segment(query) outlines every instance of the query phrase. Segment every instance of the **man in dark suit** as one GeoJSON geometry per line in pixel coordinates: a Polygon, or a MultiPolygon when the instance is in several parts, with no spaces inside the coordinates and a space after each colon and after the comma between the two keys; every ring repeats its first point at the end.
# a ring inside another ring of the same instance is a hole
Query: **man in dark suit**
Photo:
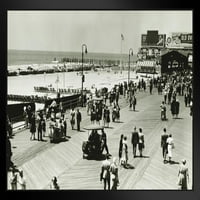
{"type": "Polygon", "coordinates": [[[135,95],[133,95],[133,103],[132,101],[133,107],[133,111],[135,111],[135,107],[137,103],[137,101],[135,95]]]}
{"type": "Polygon", "coordinates": [[[38,136],[38,141],[43,141],[42,134],[42,122],[43,120],[41,115],[39,115],[37,126],[38,136]]]}
{"type": "Polygon", "coordinates": [[[167,144],[168,145],[166,141],[167,141],[168,135],[166,132],[166,128],[163,129],[163,134],[161,136],[161,142],[162,152],[164,160],[163,162],[166,163],[167,148],[167,144]]]}
{"type": "Polygon", "coordinates": [[[82,119],[81,114],[78,108],[77,110],[76,116],[77,124],[77,131],[80,131],[80,123],[82,119]]]}
{"type": "Polygon", "coordinates": [[[136,153],[137,145],[139,142],[139,137],[138,133],[136,129],[136,127],[134,127],[134,132],[132,132],[132,137],[131,141],[133,146],[133,156],[136,157],[136,153]]]}
{"type": "MultiPolygon", "coordinates": [[[[107,155],[111,156],[111,154],[109,152],[107,144],[107,136],[105,132],[104,131],[103,129],[102,132],[102,137],[103,145],[102,149],[104,150],[104,147],[107,153],[107,155]]],[[[102,152],[103,152],[103,151],[102,150],[102,152]]]]}

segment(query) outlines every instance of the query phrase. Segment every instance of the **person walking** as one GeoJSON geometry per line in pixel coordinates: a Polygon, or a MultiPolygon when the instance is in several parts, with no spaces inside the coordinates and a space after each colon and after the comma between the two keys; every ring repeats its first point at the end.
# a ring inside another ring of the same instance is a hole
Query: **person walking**
{"type": "Polygon", "coordinates": [[[175,103],[176,111],[176,118],[178,118],[180,106],[180,103],[178,99],[177,99],[175,103]]]}
{"type": "Polygon", "coordinates": [[[119,184],[118,172],[117,159],[115,156],[113,159],[113,161],[110,167],[111,179],[111,190],[117,190],[117,187],[119,184]]]}
{"type": "Polygon", "coordinates": [[[30,121],[30,129],[31,135],[30,140],[35,140],[36,125],[36,121],[35,114],[33,111],[30,121]]]}
{"type": "Polygon", "coordinates": [[[131,110],[132,109],[133,101],[133,97],[129,95],[129,109],[131,110]]]}
{"type": "Polygon", "coordinates": [[[96,112],[94,106],[91,110],[91,112],[90,119],[92,124],[94,124],[94,123],[96,119],[96,112]]]}
{"type": "Polygon", "coordinates": [[[24,106],[23,113],[23,115],[25,123],[25,127],[28,128],[28,117],[27,110],[27,106],[24,106]]]}
{"type": "Polygon", "coordinates": [[[188,167],[186,165],[186,161],[184,158],[181,162],[179,169],[178,176],[178,187],[179,185],[178,189],[183,190],[187,190],[188,188],[189,178],[188,167]]]}
{"type": "Polygon", "coordinates": [[[96,123],[100,125],[101,116],[101,112],[99,104],[96,108],[96,123]]]}
{"type": "Polygon", "coordinates": [[[60,188],[57,181],[57,178],[54,176],[51,181],[50,185],[50,189],[55,190],[59,190],[60,188]]]}
{"type": "Polygon", "coordinates": [[[176,148],[174,146],[174,142],[171,134],[169,134],[169,138],[168,136],[166,143],[167,141],[167,149],[168,153],[167,156],[168,154],[169,163],[171,163],[172,159],[172,149],[176,148]]]}
{"type": "Polygon", "coordinates": [[[56,123],[54,118],[51,118],[49,124],[49,136],[52,137],[53,137],[55,127],[56,123]]]}
{"type": "Polygon", "coordinates": [[[127,143],[127,139],[126,135],[123,139],[122,146],[122,154],[120,164],[121,165],[125,168],[127,167],[128,161],[128,147],[127,143]]]}
{"type": "Polygon", "coordinates": [[[176,111],[176,98],[173,98],[173,99],[171,103],[171,113],[173,118],[174,118],[177,112],[176,111]]]}
{"type": "Polygon", "coordinates": [[[109,127],[110,119],[110,112],[108,108],[108,106],[106,106],[104,110],[104,126],[109,127]]]}
{"type": "Polygon", "coordinates": [[[72,129],[73,130],[74,130],[75,120],[75,111],[73,107],[70,112],[71,117],[70,121],[72,129]]]}
{"type": "Polygon", "coordinates": [[[132,132],[132,136],[131,140],[133,147],[133,156],[135,159],[136,155],[137,145],[139,142],[139,137],[138,133],[136,129],[136,127],[134,127],[134,131],[132,132]]]}
{"type": "Polygon", "coordinates": [[[164,159],[163,162],[166,163],[167,149],[168,144],[167,143],[168,134],[166,132],[166,128],[163,129],[163,134],[161,136],[161,144],[163,159],[164,159]]]}
{"type": "Polygon", "coordinates": [[[135,111],[136,103],[137,105],[137,100],[134,94],[132,98],[133,111],[135,111]]]}
{"type": "Polygon", "coordinates": [[[77,110],[76,116],[77,124],[77,131],[80,131],[80,123],[82,119],[81,113],[80,112],[78,108],[77,110]]]}
{"type": "Polygon", "coordinates": [[[190,116],[194,115],[193,114],[193,99],[191,99],[190,104],[190,116]]]}
{"type": "Polygon", "coordinates": [[[42,137],[42,120],[43,120],[41,115],[38,115],[37,123],[38,121],[37,125],[38,137],[38,141],[42,141],[43,140],[42,137]]]}
{"type": "Polygon", "coordinates": [[[186,92],[184,96],[185,107],[187,107],[188,103],[188,94],[186,92]]]}
{"type": "Polygon", "coordinates": [[[19,170],[19,175],[18,179],[19,187],[20,190],[26,190],[26,181],[24,177],[23,172],[22,170],[19,170]]]}
{"type": "Polygon", "coordinates": [[[63,116],[63,135],[66,139],[67,135],[67,117],[65,116],[63,116]]]}
{"type": "Polygon", "coordinates": [[[168,104],[171,104],[172,91],[170,90],[169,90],[167,98],[168,98],[168,104]]]}
{"type": "Polygon", "coordinates": [[[102,151],[103,153],[104,147],[107,153],[107,155],[111,156],[111,154],[109,152],[107,144],[107,136],[104,130],[102,130],[102,143],[103,141],[102,151]]]}
{"type": "Polygon", "coordinates": [[[119,157],[119,162],[120,162],[122,155],[123,139],[124,135],[122,133],[121,135],[119,145],[119,155],[118,153],[119,157]]]}
{"type": "Polygon", "coordinates": [[[110,156],[106,155],[106,160],[103,161],[102,164],[100,176],[100,181],[101,183],[103,179],[104,186],[104,190],[106,190],[107,187],[109,191],[110,189],[110,168],[111,164],[109,160],[108,161],[109,157],[110,156]]]}
{"type": "Polygon", "coordinates": [[[161,106],[160,104],[161,112],[161,120],[166,120],[166,107],[164,102],[163,100],[161,106]]]}
{"type": "Polygon", "coordinates": [[[164,90],[164,102],[166,105],[167,101],[168,92],[166,87],[164,90]]]}
{"type": "Polygon", "coordinates": [[[46,122],[44,114],[43,113],[42,122],[42,127],[43,137],[46,137],[46,122]]]}
{"type": "Polygon", "coordinates": [[[140,157],[143,157],[142,153],[145,146],[144,145],[144,134],[142,132],[142,128],[139,128],[139,134],[138,132],[139,138],[139,146],[138,146],[140,154],[140,157]]]}
{"type": "Polygon", "coordinates": [[[153,84],[153,82],[151,78],[149,87],[150,91],[150,94],[152,94],[153,84]]]}
{"type": "Polygon", "coordinates": [[[119,122],[120,120],[120,108],[118,104],[116,107],[116,118],[119,122]]]}
{"type": "Polygon", "coordinates": [[[14,164],[13,163],[11,160],[12,154],[12,149],[10,140],[7,134],[6,139],[6,148],[7,146],[6,153],[6,167],[7,171],[12,167],[13,167],[14,164]]]}
{"type": "Polygon", "coordinates": [[[12,169],[9,181],[11,185],[11,190],[17,190],[17,175],[14,168],[12,168],[12,169]]]}

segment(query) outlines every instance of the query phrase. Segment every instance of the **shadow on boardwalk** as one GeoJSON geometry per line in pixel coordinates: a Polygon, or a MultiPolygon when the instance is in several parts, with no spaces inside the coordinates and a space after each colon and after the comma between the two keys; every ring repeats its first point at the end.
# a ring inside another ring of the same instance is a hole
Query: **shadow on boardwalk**
{"type": "Polygon", "coordinates": [[[132,165],[128,163],[126,163],[128,164],[123,167],[126,169],[134,169],[136,168],[132,165]]]}

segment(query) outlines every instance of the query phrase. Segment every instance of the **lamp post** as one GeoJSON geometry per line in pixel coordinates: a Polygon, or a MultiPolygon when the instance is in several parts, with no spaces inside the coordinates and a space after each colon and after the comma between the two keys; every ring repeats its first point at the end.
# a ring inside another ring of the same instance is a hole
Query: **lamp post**
{"type": "Polygon", "coordinates": [[[129,87],[130,77],[130,56],[133,56],[133,49],[131,47],[129,50],[129,60],[128,73],[128,85],[129,87]]]}
{"type": "Polygon", "coordinates": [[[83,44],[82,47],[82,79],[81,92],[81,103],[83,108],[83,86],[84,78],[83,69],[84,57],[84,53],[87,54],[87,48],[86,44],[83,44]],[[85,48],[85,52],[84,50],[85,48]]]}

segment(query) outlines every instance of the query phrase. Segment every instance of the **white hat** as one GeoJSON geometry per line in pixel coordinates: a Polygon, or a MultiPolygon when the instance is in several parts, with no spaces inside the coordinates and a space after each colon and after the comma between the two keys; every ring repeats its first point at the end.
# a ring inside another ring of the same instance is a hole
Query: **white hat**
{"type": "Polygon", "coordinates": [[[186,163],[186,159],[182,159],[182,163],[185,164],[186,163]]]}

